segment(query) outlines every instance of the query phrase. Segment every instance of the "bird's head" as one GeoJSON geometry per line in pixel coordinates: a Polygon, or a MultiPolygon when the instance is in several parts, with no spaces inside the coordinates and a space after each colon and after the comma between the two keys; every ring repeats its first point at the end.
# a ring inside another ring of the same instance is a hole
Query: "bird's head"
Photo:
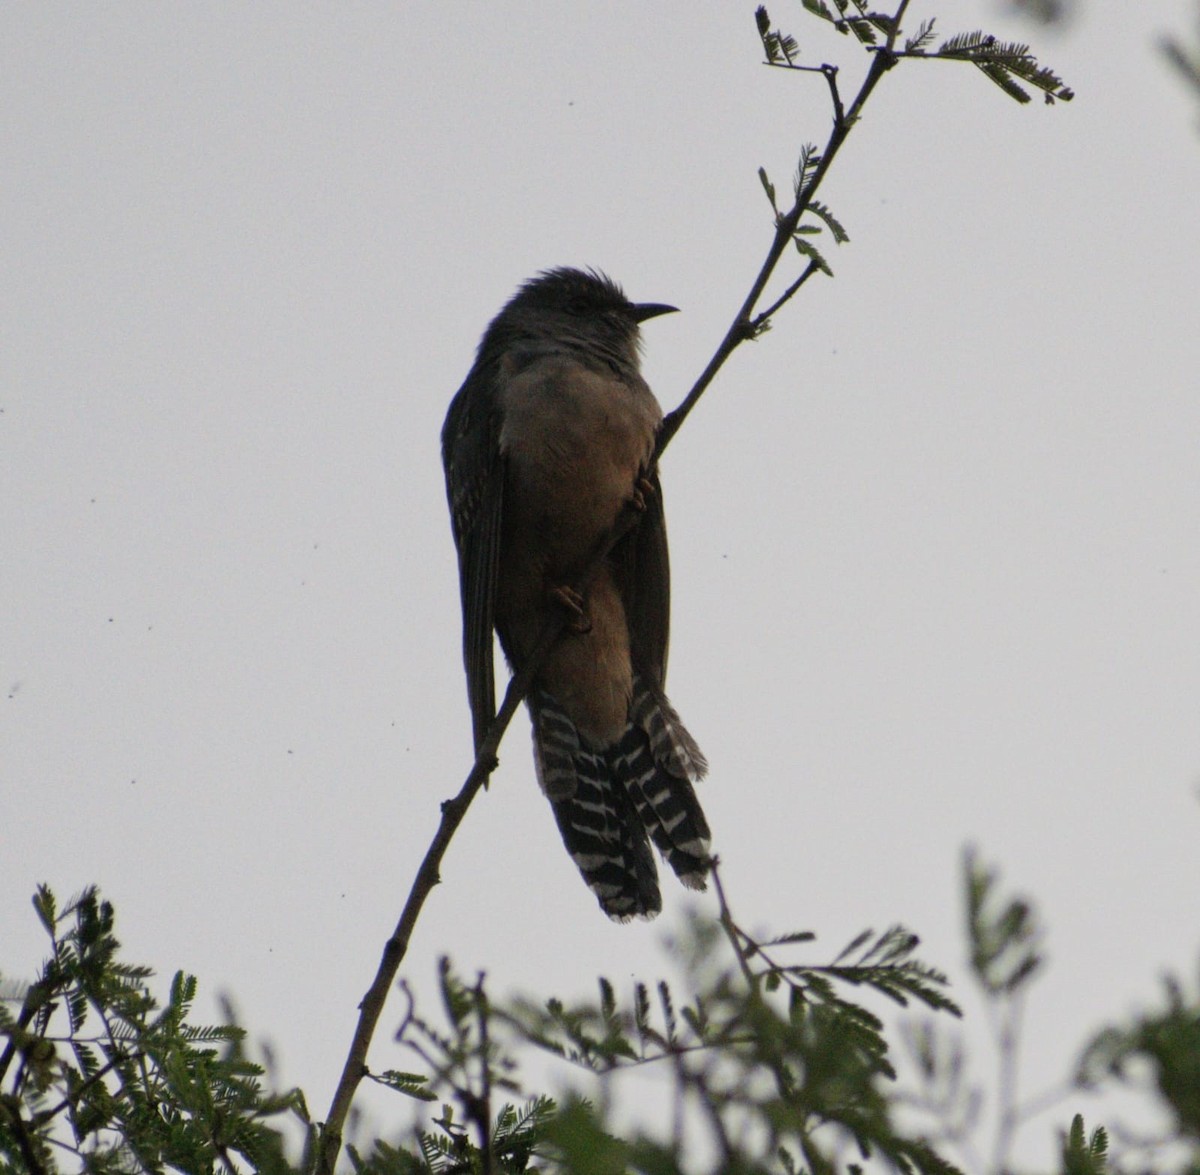
{"type": "Polygon", "coordinates": [[[650,318],[677,310],[673,306],[657,303],[631,303],[617,283],[599,271],[558,268],[541,273],[521,286],[490,326],[483,345],[492,343],[501,349],[514,344],[568,348],[598,361],[610,361],[623,370],[638,371],[639,324],[650,318]]]}

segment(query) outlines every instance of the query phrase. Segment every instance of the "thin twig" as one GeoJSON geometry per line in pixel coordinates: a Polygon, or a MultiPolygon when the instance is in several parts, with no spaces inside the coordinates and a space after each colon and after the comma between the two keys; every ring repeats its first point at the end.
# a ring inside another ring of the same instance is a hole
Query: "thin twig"
{"type": "MultiPolygon", "coordinates": [[[[719,922],[736,956],[740,970],[747,987],[748,998],[757,1009],[767,1013],[768,1008],[759,978],[750,967],[747,940],[738,928],[733,918],[719,874],[718,861],[714,859],[711,870],[720,910],[719,922]]],[[[761,1033],[761,1023],[755,1030],[756,1042],[762,1050],[764,1062],[771,1071],[779,1095],[786,1100],[791,1093],[791,1084],[780,1048],[772,1035],[761,1033]]]]}
{"type": "Polygon", "coordinates": [[[721,1169],[730,1170],[735,1169],[736,1152],[723,1119],[717,1097],[714,1093],[703,1072],[689,1074],[685,1066],[681,1063],[677,1067],[676,1081],[681,1083],[694,1086],[696,1103],[708,1120],[715,1144],[719,1150],[721,1158],[721,1169]]]}
{"type": "Polygon", "coordinates": [[[727,1028],[719,1038],[702,1040],[696,1044],[684,1044],[669,1042],[655,1034],[654,1042],[662,1051],[651,1054],[644,1053],[638,1057],[611,1056],[594,1059],[578,1053],[568,1054],[555,1047],[539,1029],[531,1028],[528,1022],[501,1009],[493,1009],[491,1014],[513,1029],[530,1043],[589,1073],[605,1076],[619,1070],[623,1071],[653,1066],[666,1060],[704,1053],[734,1045],[752,1045],[756,1038],[751,1034],[730,1034],[727,1028]]]}
{"type": "Polygon", "coordinates": [[[845,117],[844,110],[837,83],[838,67],[833,65],[825,64],[821,66],[821,71],[825,78],[829,87],[834,111],[834,118],[835,124],[843,122],[845,117]]]}
{"type": "Polygon", "coordinates": [[[814,273],[818,272],[822,268],[815,260],[811,260],[803,272],[772,305],[755,316],[751,325],[756,335],[771,317],[788,301],[792,298],[814,273]]]}
{"type": "MultiPolygon", "coordinates": [[[[439,870],[442,858],[473,799],[497,765],[496,750],[531,681],[536,665],[536,652],[524,671],[511,679],[502,704],[481,745],[476,760],[456,797],[442,803],[440,823],[418,870],[395,929],[385,945],[376,976],[360,1004],[360,1014],[351,1045],[322,1133],[317,1170],[323,1175],[333,1175],[344,1125],[358,1084],[367,1071],[367,1053],[390,987],[406,954],[416,922],[430,893],[440,880],[439,870]]],[[[550,624],[536,649],[548,648],[558,634],[550,624]]],[[[559,620],[559,630],[566,621],[559,620]]]]}
{"type": "MultiPolygon", "coordinates": [[[[54,1107],[39,1112],[32,1118],[32,1123],[35,1127],[40,1128],[64,1111],[78,1105],[81,1096],[92,1086],[99,1082],[112,1071],[117,1069],[122,1062],[133,1059],[132,1056],[122,1055],[99,1069],[76,1087],[54,1107]]],[[[142,1057],[144,1053],[139,1052],[137,1056],[142,1057]]]]}
{"type": "MultiPolygon", "coordinates": [[[[874,53],[866,76],[848,112],[835,107],[834,124],[825,148],[809,182],[797,196],[794,207],[777,220],[775,234],[763,263],[742,304],[708,364],[681,404],[664,418],[655,455],[656,460],[683,423],[726,360],[740,344],[756,336],[753,314],[767,284],[843,143],[860,116],[862,108],[877,84],[895,61],[890,48],[895,36],[888,41],[887,52],[874,53]]],[[[907,5],[905,1],[897,12],[897,23],[907,5]]]]}
{"type": "MultiPolygon", "coordinates": [[[[46,1170],[36,1150],[33,1137],[29,1133],[26,1122],[20,1117],[19,1106],[14,1105],[11,1113],[3,1116],[16,1138],[17,1144],[30,1175],[45,1175],[46,1170]]],[[[0,1110],[6,1108],[0,1102],[0,1110]]]]}
{"type": "Polygon", "coordinates": [[[477,1123],[480,1135],[483,1175],[493,1175],[494,1167],[491,1128],[491,1081],[488,1025],[489,1009],[484,984],[484,973],[480,971],[475,990],[476,1004],[479,1026],[479,1051],[481,1066],[481,1092],[477,1107],[477,1123]]]}
{"type": "Polygon", "coordinates": [[[1078,1088],[1072,1081],[1067,1080],[1059,1082],[1035,1095],[1030,1096],[1015,1107],[1014,1118],[1020,1124],[1060,1104],[1068,1098],[1077,1094],[1078,1088]]]}
{"type": "MultiPolygon", "coordinates": [[[[0,1081],[4,1078],[13,1059],[18,1053],[18,1041],[22,1040],[24,1032],[36,1013],[50,1002],[51,995],[46,993],[47,980],[43,979],[31,984],[26,992],[20,1013],[14,1026],[8,1033],[9,1038],[6,1047],[0,1055],[0,1081]]],[[[21,1076],[19,1072],[13,1086],[15,1092],[20,1092],[21,1076]]]]}
{"type": "Polygon", "coordinates": [[[993,1159],[993,1170],[1003,1172],[1008,1170],[1008,1161],[1019,1119],[1017,1106],[1019,1073],[1019,1053],[1023,1004],[1023,993],[1013,992],[1005,996],[999,1011],[999,1024],[997,1033],[998,1057],[998,1118],[993,1159]]]}
{"type": "MultiPolygon", "coordinates": [[[[443,802],[440,822],[418,871],[393,934],[387,941],[374,980],[360,1004],[360,1014],[351,1045],[323,1130],[317,1166],[318,1175],[332,1175],[341,1144],[341,1135],[356,1088],[367,1071],[367,1052],[389,991],[407,950],[418,918],[430,893],[440,880],[439,868],[443,857],[468,808],[498,764],[497,751],[504,734],[546,656],[567,623],[565,614],[549,619],[525,665],[511,678],[501,705],[481,743],[474,763],[457,796],[443,802]]],[[[573,586],[582,595],[617,542],[632,528],[640,514],[632,505],[626,505],[609,535],[599,544],[586,569],[573,586]]]]}
{"type": "Polygon", "coordinates": [[[765,60],[763,64],[773,68],[778,68],[798,72],[821,73],[826,67],[824,66],[812,66],[799,64],[790,60],[778,61],[765,60]]]}
{"type": "Polygon", "coordinates": [[[759,986],[749,964],[741,937],[728,904],[719,872],[719,860],[714,858],[711,864],[710,870],[719,904],[719,921],[734,952],[744,979],[751,993],[758,994],[759,986]]]}

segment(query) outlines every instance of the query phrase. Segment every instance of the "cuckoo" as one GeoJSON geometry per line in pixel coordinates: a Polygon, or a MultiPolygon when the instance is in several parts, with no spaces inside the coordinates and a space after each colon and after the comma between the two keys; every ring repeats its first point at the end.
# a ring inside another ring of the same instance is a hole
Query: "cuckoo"
{"type": "Polygon", "coordinates": [[[525,664],[550,617],[566,613],[561,635],[539,665],[526,699],[532,722],[535,768],[568,852],[605,913],[617,920],[653,916],[662,908],[652,843],[686,887],[704,889],[711,834],[692,785],[707,771],[705,759],[664,694],[669,622],[669,567],[662,494],[652,456],[662,411],[639,371],[640,323],[676,308],[658,303],[631,303],[616,283],[599,272],[563,268],[547,271],[524,284],[491,322],[481,340],[473,367],[450,405],[442,434],[442,453],[460,574],[464,657],[476,749],[494,716],[493,630],[513,670],[525,664]],[[629,501],[637,508],[637,524],[613,548],[581,596],[572,588],[629,501]]]}

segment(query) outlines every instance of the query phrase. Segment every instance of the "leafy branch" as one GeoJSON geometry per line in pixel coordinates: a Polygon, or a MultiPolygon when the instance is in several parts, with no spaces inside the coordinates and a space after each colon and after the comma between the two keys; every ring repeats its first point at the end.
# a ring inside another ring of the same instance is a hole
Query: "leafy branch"
{"type": "MultiPolygon", "coordinates": [[[[1053,71],[1039,64],[1028,45],[1001,41],[993,35],[980,31],[955,34],[933,49],[935,17],[923,21],[916,34],[906,40],[902,49],[895,48],[904,5],[893,15],[872,11],[860,0],[833,0],[837,13],[822,0],[804,0],[804,7],[844,34],[851,34],[869,50],[883,53],[893,60],[904,57],[968,61],[975,65],[991,80],[1018,102],[1029,103],[1030,94],[1018,83],[1019,79],[1042,91],[1047,103],[1072,100],[1074,93],[1053,71]]],[[[758,11],[759,29],[769,64],[788,68],[821,71],[831,67],[807,67],[799,64],[800,49],[794,38],[772,29],[764,8],[758,11]]]]}
{"type": "MultiPolygon", "coordinates": [[[[982,864],[972,849],[963,858],[962,887],[971,977],[982,995],[992,1035],[996,1061],[992,1114],[994,1129],[990,1162],[983,1160],[971,1144],[985,1110],[982,1091],[968,1083],[965,1049],[959,1036],[951,1037],[930,1018],[903,1025],[903,1036],[919,1080],[919,1092],[904,1094],[904,1102],[938,1125],[933,1141],[958,1148],[973,1169],[1003,1172],[1011,1169],[1010,1156],[1019,1127],[1032,1116],[1059,1103],[1069,1091],[1064,1083],[1025,1101],[1019,1097],[1019,1064],[1023,1009],[1032,980],[1041,972],[1043,932],[1030,901],[1018,895],[1001,894],[998,871],[982,864]]],[[[1086,1171],[1087,1156],[1098,1162],[1101,1152],[1088,1150],[1094,1141],[1097,1147],[1107,1138],[1102,1132],[1078,1145],[1074,1128],[1063,1137],[1064,1170],[1086,1171]]]]}
{"type": "MultiPolygon", "coordinates": [[[[366,1075],[385,1089],[441,1109],[397,1144],[378,1139],[346,1152],[356,1175],[523,1175],[527,1172],[805,1172],[820,1175],[885,1168],[909,1175],[957,1175],[948,1147],[967,1153],[969,1171],[1011,1171],[1007,1142],[983,1163],[967,1146],[979,1095],[964,1087],[961,1050],[946,1050],[929,1027],[957,1014],[941,975],[915,958],[916,937],[901,928],[862,934],[826,962],[809,961],[815,936],[804,930],[769,936],[745,932],[731,910],[717,867],[718,920],[693,913],[669,948],[686,982],[635,982],[628,998],[602,978],[594,1001],[492,1004],[482,974],[467,983],[442,959],[438,1023],[418,1015],[410,992],[398,1039],[423,1072],[392,1070],[366,1075]],[[613,1136],[610,1086],[648,1065],[661,1071],[674,1108],[656,1127],[613,1136]],[[911,1095],[868,996],[933,1013],[919,1031],[904,1034],[919,1050],[921,1091],[911,1095]],[[531,1043],[564,1060],[592,1086],[553,1098],[524,1089],[517,1074],[518,1047],[531,1043]]],[[[189,1021],[196,981],[178,974],[161,1009],[148,986],[151,971],[120,959],[111,906],[90,889],[61,909],[45,886],[33,902],[51,940],[51,956],[33,983],[0,982],[0,1174],[163,1172],[288,1175],[312,1171],[317,1135],[299,1092],[264,1093],[260,1068],[245,1059],[237,1025],[197,1026],[189,1021]],[[290,1116],[302,1125],[306,1147],[298,1163],[285,1153],[280,1126],[290,1116]]],[[[1087,1130],[1079,1113],[1060,1134],[1059,1175],[1103,1175],[1133,1170],[1192,1175],[1200,1168],[1200,991],[1169,978],[1159,1005],[1095,1036],[1075,1078],[1085,1087],[1118,1084],[1141,1090],[1172,1125],[1157,1138],[1135,1134],[1119,1124],[1087,1130]]],[[[1000,1012],[1038,976],[1041,933],[1029,900],[1000,893],[996,873],[967,854],[963,877],[972,972],[990,1010],[1000,1012]]],[[[996,1108],[1016,1125],[1063,1097],[1019,1104],[1000,1081],[996,1108]]]]}
{"type": "MultiPolygon", "coordinates": [[[[1168,1157],[1180,1156],[1180,1170],[1190,1173],[1200,1170],[1200,982],[1191,994],[1177,978],[1169,977],[1163,981],[1163,999],[1158,1009],[1135,1016],[1130,1024],[1111,1026],[1097,1034],[1085,1050],[1078,1068],[1077,1079],[1084,1088],[1095,1088],[1108,1079],[1140,1092],[1149,1100],[1162,1102],[1174,1120],[1169,1136],[1139,1138],[1129,1149],[1136,1153],[1139,1168],[1166,1170],[1168,1157]]],[[[1122,1135],[1132,1137],[1131,1132],[1121,1131],[1122,1135]]]]}
{"type": "Polygon", "coordinates": [[[35,893],[34,906],[51,942],[51,953],[37,980],[0,1002],[0,1121],[0,1169],[47,1175],[58,1170],[55,1151],[71,1155],[84,1169],[95,1172],[222,1169],[227,1172],[288,1170],[280,1132],[272,1123],[286,1114],[311,1129],[300,1092],[269,1094],[261,1088],[262,1067],[246,1059],[240,1047],[245,1033],[235,1025],[196,1026],[189,1021],[197,980],[180,972],[173,978],[167,1003],[161,1009],[147,985],[151,970],[120,961],[112,906],[88,888],[59,911],[55,895],[44,885],[35,893]],[[19,1004],[15,1017],[7,1004],[19,1004]]]}
{"type": "MultiPolygon", "coordinates": [[[[667,981],[635,981],[628,1001],[619,999],[611,980],[600,978],[598,999],[567,1005],[554,998],[540,1005],[523,1001],[498,1014],[525,1039],[607,1084],[631,1069],[653,1066],[665,1069],[674,1091],[673,1136],[670,1141],[639,1134],[622,1144],[623,1165],[662,1170],[690,1148],[682,1135],[685,1123],[702,1123],[717,1160],[714,1170],[800,1169],[833,1171],[839,1149],[852,1145],[864,1159],[875,1155],[897,1171],[950,1175],[955,1171],[922,1137],[902,1129],[892,1117],[886,1085],[896,1079],[880,1017],[850,996],[856,988],[904,1002],[911,998],[933,1011],[958,1014],[943,990],[946,979],[913,958],[916,937],[900,929],[862,936],[827,964],[783,963],[774,954],[808,946],[814,937],[804,931],[761,941],[738,927],[726,900],[718,867],[713,866],[721,913],[717,923],[694,915],[672,952],[681,956],[690,989],[682,998],[667,981]]],[[[570,1129],[556,1120],[548,1130],[548,1143],[560,1143],[565,1133],[574,1148],[603,1134],[605,1118],[575,1092],[570,1129]]]]}
{"type": "MultiPolygon", "coordinates": [[[[965,61],[975,65],[1008,95],[1023,104],[1032,101],[1029,92],[1018,83],[1017,78],[1042,91],[1047,105],[1059,101],[1070,101],[1075,94],[1053,70],[1040,65],[1027,44],[1000,41],[995,36],[979,31],[953,35],[932,52],[919,37],[907,45],[901,56],[909,57],[965,61]]],[[[932,19],[925,28],[926,35],[932,33],[933,23],[932,19]]]]}
{"type": "Polygon", "coordinates": [[[454,971],[446,957],[439,961],[439,987],[446,1030],[439,1029],[417,1014],[414,996],[405,984],[400,985],[409,1005],[395,1039],[419,1058],[427,1073],[389,1071],[370,1077],[392,1091],[423,1102],[443,1100],[440,1115],[431,1121],[436,1130],[416,1129],[415,1136],[424,1168],[415,1167],[411,1154],[376,1140],[370,1153],[364,1155],[352,1146],[347,1150],[358,1175],[385,1175],[393,1171],[476,1172],[480,1175],[525,1171],[558,1108],[553,1099],[542,1095],[505,1102],[493,1116],[493,1095],[496,1090],[516,1099],[521,1091],[511,1075],[516,1063],[494,1041],[492,1025],[494,1017],[482,974],[468,987],[454,971]]]}

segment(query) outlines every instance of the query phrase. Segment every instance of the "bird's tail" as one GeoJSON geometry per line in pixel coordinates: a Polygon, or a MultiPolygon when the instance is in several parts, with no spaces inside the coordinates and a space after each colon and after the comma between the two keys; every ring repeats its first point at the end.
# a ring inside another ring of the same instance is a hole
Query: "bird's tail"
{"type": "Polygon", "coordinates": [[[571,719],[545,691],[532,691],[529,702],[533,723],[535,761],[541,785],[551,802],[564,844],[606,914],[622,922],[634,917],[654,917],[662,905],[650,839],[686,887],[703,890],[709,866],[710,831],[692,785],[708,769],[704,757],[661,690],[636,677],[628,724],[621,738],[605,749],[584,746],[571,719]]]}

